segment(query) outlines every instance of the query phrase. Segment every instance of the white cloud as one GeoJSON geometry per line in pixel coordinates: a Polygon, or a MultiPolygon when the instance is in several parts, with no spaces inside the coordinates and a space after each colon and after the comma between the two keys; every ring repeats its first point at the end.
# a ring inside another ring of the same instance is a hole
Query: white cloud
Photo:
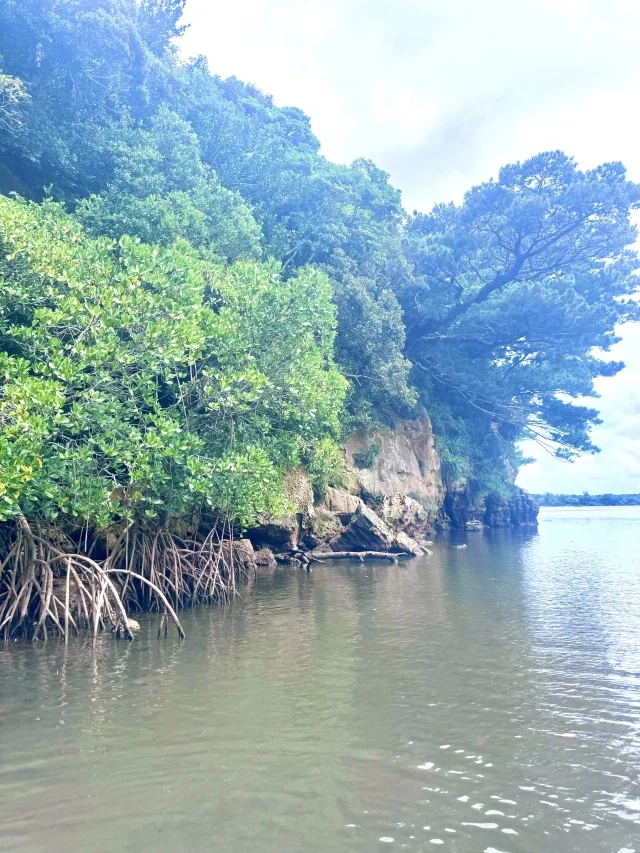
{"type": "MultiPolygon", "coordinates": [[[[633,0],[449,0],[241,0],[227,4],[188,0],[186,18],[192,25],[183,42],[186,54],[206,53],[214,73],[237,76],[274,95],[277,104],[299,106],[309,114],[326,156],[345,163],[359,156],[370,157],[391,173],[393,183],[402,189],[406,207],[426,209],[435,201],[458,199],[468,187],[495,174],[503,163],[560,147],[587,167],[606,160],[623,160],[633,178],[640,181],[640,65],[636,60],[640,31],[640,2],[633,0]]],[[[640,331],[628,328],[622,345],[629,367],[621,375],[600,382],[600,405],[605,423],[594,435],[604,452],[568,465],[545,458],[521,474],[522,483],[537,490],[640,491],[640,437],[637,433],[640,392],[640,331]]]]}

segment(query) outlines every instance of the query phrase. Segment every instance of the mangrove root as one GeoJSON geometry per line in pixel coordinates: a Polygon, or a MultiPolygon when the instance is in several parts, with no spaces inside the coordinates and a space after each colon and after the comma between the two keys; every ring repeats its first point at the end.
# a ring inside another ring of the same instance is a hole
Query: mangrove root
{"type": "Polygon", "coordinates": [[[13,526],[4,525],[0,538],[0,638],[31,636],[35,639],[58,635],[66,640],[83,630],[100,631],[107,629],[132,640],[138,624],[129,617],[130,611],[155,610],[162,613],[161,629],[166,632],[168,619],[173,622],[180,637],[185,637],[176,610],[198,603],[229,600],[235,595],[243,568],[235,557],[231,525],[213,528],[205,537],[182,538],[164,527],[153,530],[130,524],[109,548],[104,541],[99,548],[94,538],[89,547],[88,531],[79,545],[57,530],[32,525],[21,515],[13,526]]]}

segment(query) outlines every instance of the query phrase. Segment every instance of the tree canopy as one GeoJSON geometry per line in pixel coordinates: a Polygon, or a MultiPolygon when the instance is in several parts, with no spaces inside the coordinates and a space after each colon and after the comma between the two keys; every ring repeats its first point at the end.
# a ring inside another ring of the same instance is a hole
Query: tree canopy
{"type": "MultiPolygon", "coordinates": [[[[270,333],[274,343],[292,335],[283,351],[294,353],[300,381],[306,383],[304,363],[318,389],[329,375],[328,419],[319,399],[311,407],[315,418],[313,440],[411,415],[423,404],[430,411],[447,481],[470,485],[479,492],[507,489],[521,460],[517,443],[532,436],[552,452],[567,457],[595,450],[589,432],[599,413],[581,398],[592,396],[595,377],[613,374],[623,366],[602,356],[616,340],[616,325],[638,318],[636,234],[630,215],[640,202],[639,187],[628,180],[622,164],[610,163],[585,171],[561,151],[505,166],[496,178],[469,190],[461,204],[438,204],[428,213],[406,214],[389,176],[365,158],[342,166],[320,155],[308,117],[296,107],[276,107],[271,97],[234,78],[224,80],[211,73],[203,57],[183,60],[175,48],[182,31],[183,0],[0,0],[0,191],[17,193],[38,203],[50,198],[63,205],[70,220],[47,200],[42,211],[4,202],[3,217],[16,217],[39,242],[59,245],[61,228],[70,228],[87,253],[103,252],[109,282],[129,255],[154,257],[168,283],[174,263],[188,266],[193,277],[227,277],[251,300],[251,288],[277,287],[283,301],[273,303],[277,317],[256,313],[252,335],[270,333]],[[323,369],[310,350],[299,348],[312,330],[323,369]],[[329,324],[318,338],[320,316],[329,324]]],[[[282,420],[258,407],[256,436],[283,429],[282,460],[294,458],[288,441],[308,429],[299,404],[294,421],[282,420]]],[[[219,316],[212,290],[182,292],[180,299],[194,299],[193,323],[203,310],[206,317],[219,316]]],[[[195,418],[203,401],[189,385],[187,416],[195,418]]],[[[218,361],[218,339],[208,341],[197,358],[218,361]]],[[[6,357],[18,357],[15,341],[5,326],[6,357]]],[[[186,403],[166,376],[163,394],[186,403]]],[[[247,366],[239,348],[234,370],[246,377],[247,366]]],[[[234,440],[249,440],[234,419],[234,440]]],[[[86,338],[95,332],[88,307],[86,338]]],[[[39,314],[22,313],[28,329],[39,314]]],[[[78,317],[69,326],[80,334],[84,322],[78,317]]],[[[276,464],[271,437],[265,453],[276,464]]],[[[156,305],[157,323],[169,305],[156,305]]],[[[35,363],[25,371],[41,381],[35,363]]],[[[25,292],[25,307],[33,297],[31,284],[25,292]]]]}
{"type": "Polygon", "coordinates": [[[162,250],[126,236],[117,241],[86,238],[78,224],[52,203],[38,206],[0,197],[0,520],[20,512],[53,520],[62,515],[105,527],[120,517],[155,517],[159,510],[179,516],[204,506],[224,511],[245,525],[258,513],[284,509],[279,484],[285,468],[312,454],[317,443],[338,435],[340,409],[346,383],[332,362],[335,317],[329,281],[323,273],[309,269],[283,281],[278,263],[217,266],[201,260],[185,241],[162,250]]]}
{"type": "Polygon", "coordinates": [[[601,357],[617,341],[615,325],[638,319],[638,258],[632,248],[638,234],[630,216],[640,200],[640,188],[628,180],[621,164],[611,163],[583,172],[569,156],[553,151],[501,169],[498,179],[471,189],[461,205],[437,205],[429,215],[415,214],[407,223],[405,245],[415,273],[401,297],[407,319],[407,354],[416,367],[416,381],[436,403],[459,415],[472,443],[478,443],[475,427],[499,450],[503,442],[511,443],[523,437],[534,438],[553,453],[568,459],[581,451],[594,451],[589,428],[599,422],[597,410],[575,402],[577,398],[595,396],[593,379],[617,373],[624,365],[601,357]]]}

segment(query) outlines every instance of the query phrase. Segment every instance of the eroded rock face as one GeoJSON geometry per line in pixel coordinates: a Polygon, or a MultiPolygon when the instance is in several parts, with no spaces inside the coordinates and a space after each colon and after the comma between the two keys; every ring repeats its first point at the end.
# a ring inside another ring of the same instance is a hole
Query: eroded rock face
{"type": "Polygon", "coordinates": [[[315,508],[315,513],[311,530],[304,536],[304,544],[310,548],[315,548],[322,544],[330,541],[341,535],[346,529],[341,519],[345,519],[347,524],[352,516],[339,515],[335,512],[333,512],[321,504],[315,508]]]}
{"type": "Polygon", "coordinates": [[[329,487],[322,503],[327,510],[338,515],[345,523],[349,521],[352,515],[358,510],[360,503],[359,497],[339,489],[329,487]]]}
{"type": "Polygon", "coordinates": [[[536,527],[539,510],[538,504],[532,499],[528,493],[521,489],[517,489],[515,494],[507,500],[491,495],[487,496],[484,523],[490,527],[536,527]]]}
{"type": "MultiPolygon", "coordinates": [[[[384,427],[372,433],[362,430],[353,435],[343,447],[348,475],[348,490],[329,489],[322,504],[323,509],[335,515],[345,529],[330,540],[333,550],[387,550],[425,553],[418,543],[431,533],[440,514],[444,495],[438,454],[435,449],[431,424],[425,410],[419,419],[399,421],[393,429],[384,427]],[[397,541],[402,533],[402,542],[397,541]]],[[[320,525],[328,530],[327,518],[323,515],[320,525]]],[[[321,531],[314,530],[314,539],[321,539],[321,531]]]]}
{"type": "Polygon", "coordinates": [[[510,501],[511,515],[511,524],[516,527],[521,526],[538,526],[538,518],[540,507],[530,494],[523,489],[519,489],[517,495],[510,501]]]}
{"type": "Polygon", "coordinates": [[[433,525],[439,513],[444,495],[439,459],[434,443],[431,423],[427,414],[425,410],[418,419],[399,421],[393,430],[384,427],[374,433],[359,431],[350,438],[344,446],[346,461],[351,474],[352,486],[351,490],[359,492],[368,504],[372,499],[399,496],[409,496],[422,506],[427,516],[429,524],[433,525]],[[361,468],[355,463],[371,450],[376,450],[369,467],[361,468]]]}
{"type": "Polygon", "coordinates": [[[357,511],[353,515],[348,527],[336,538],[329,543],[332,550],[337,551],[357,551],[361,550],[380,551],[391,551],[395,543],[395,537],[393,533],[376,513],[360,501],[357,511]]]}
{"type": "Polygon", "coordinates": [[[324,499],[315,506],[299,507],[304,511],[288,517],[263,519],[261,524],[247,532],[251,542],[258,550],[253,559],[255,566],[270,565],[275,558],[273,552],[279,554],[324,546],[333,551],[377,551],[405,553],[415,555],[428,553],[418,540],[423,540],[428,524],[428,514],[418,502],[406,496],[395,496],[380,499],[381,514],[365,504],[362,499],[342,490],[331,488],[324,499]]]}
{"type": "Polygon", "coordinates": [[[525,490],[516,488],[512,498],[505,499],[491,494],[479,505],[471,505],[466,488],[452,489],[446,496],[444,506],[452,527],[471,530],[487,527],[495,528],[500,527],[536,527],[539,507],[525,490]]]}
{"type": "Polygon", "coordinates": [[[255,563],[258,570],[275,568],[277,564],[274,554],[269,548],[263,548],[255,553],[255,563]]]}
{"type": "Polygon", "coordinates": [[[308,478],[302,469],[292,469],[287,474],[285,478],[285,493],[286,499],[294,505],[296,517],[301,518],[301,522],[303,527],[312,519],[314,512],[314,499],[313,490],[308,478]]]}
{"type": "Polygon", "coordinates": [[[495,528],[511,526],[511,512],[510,501],[502,499],[494,495],[488,495],[486,501],[486,507],[483,519],[485,524],[489,527],[495,528]]]}
{"type": "Polygon", "coordinates": [[[222,552],[225,560],[230,564],[233,563],[235,570],[250,576],[255,570],[256,566],[254,549],[252,543],[249,539],[238,539],[231,541],[225,540],[221,545],[222,552]]]}
{"type": "Polygon", "coordinates": [[[287,473],[285,480],[285,497],[292,505],[293,511],[291,515],[274,517],[260,516],[257,525],[247,531],[247,535],[256,549],[269,548],[276,552],[282,552],[296,549],[305,535],[311,531],[315,514],[313,490],[309,481],[302,469],[293,469],[287,473]]]}
{"type": "Polygon", "coordinates": [[[397,531],[403,532],[413,538],[423,538],[426,532],[431,530],[433,522],[431,514],[415,499],[406,495],[392,495],[384,497],[378,512],[387,525],[397,531]]]}
{"type": "Polygon", "coordinates": [[[418,542],[434,529],[435,522],[440,514],[444,495],[440,471],[440,463],[434,444],[430,420],[425,410],[416,420],[399,421],[394,429],[383,428],[373,433],[362,431],[351,437],[344,447],[348,484],[346,489],[329,488],[323,500],[314,505],[312,487],[301,469],[290,471],[286,479],[286,494],[295,511],[290,515],[277,518],[261,518],[258,525],[246,533],[256,549],[269,548],[278,553],[327,544],[334,550],[393,550],[423,553],[418,542]],[[401,532],[409,539],[399,545],[396,538],[401,532]],[[354,460],[354,453],[361,465],[365,458],[370,467],[359,467],[354,460]],[[378,449],[376,453],[362,453],[372,446],[378,449]]]}
{"type": "Polygon", "coordinates": [[[382,508],[387,510],[388,518],[375,511],[361,499],[341,490],[331,489],[320,506],[316,507],[312,536],[314,547],[326,543],[333,551],[384,551],[399,552],[415,555],[427,553],[426,549],[408,533],[413,524],[419,538],[424,540],[424,520],[427,514],[417,502],[398,496],[391,499],[383,499],[382,508]],[[333,507],[333,511],[326,506],[333,507]]]}
{"type": "Polygon", "coordinates": [[[429,553],[428,549],[424,547],[406,533],[402,531],[396,534],[393,550],[399,553],[405,553],[414,556],[423,555],[429,553]]]}
{"type": "Polygon", "coordinates": [[[484,504],[476,505],[471,502],[468,491],[464,486],[452,488],[446,495],[444,501],[444,511],[452,527],[457,529],[478,530],[483,529],[485,508],[484,504]]]}
{"type": "Polygon", "coordinates": [[[299,527],[298,520],[292,516],[274,517],[258,517],[258,526],[249,529],[246,534],[255,548],[260,550],[266,548],[279,552],[293,549],[297,546],[299,538],[299,527]]]}
{"type": "Polygon", "coordinates": [[[440,525],[479,531],[485,526],[527,526],[536,524],[538,508],[527,494],[518,489],[509,501],[490,496],[481,504],[472,503],[466,486],[453,487],[445,494],[430,421],[424,411],[418,419],[401,421],[393,429],[383,428],[374,433],[362,431],[351,437],[344,447],[348,484],[346,489],[329,488],[322,501],[315,504],[309,480],[301,469],[291,470],[286,477],[286,495],[292,506],[292,513],[281,518],[260,518],[260,524],[247,533],[256,549],[270,549],[279,555],[324,546],[335,551],[388,551],[421,554],[429,551],[423,542],[440,525]]]}

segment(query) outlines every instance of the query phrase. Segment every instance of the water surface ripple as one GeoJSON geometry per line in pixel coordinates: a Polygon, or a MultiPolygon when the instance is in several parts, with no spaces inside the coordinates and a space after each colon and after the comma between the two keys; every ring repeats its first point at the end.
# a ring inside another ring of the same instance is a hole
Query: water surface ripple
{"type": "Polygon", "coordinates": [[[640,853],[640,510],[625,509],[544,511],[539,534],[508,531],[460,535],[469,548],[455,550],[447,539],[437,543],[433,557],[400,564],[326,564],[311,573],[285,569],[261,578],[231,608],[201,608],[184,615],[187,640],[155,640],[155,621],[144,619],[142,636],[132,644],[110,640],[0,646],[0,851],[224,851],[228,853],[341,853],[392,850],[474,853],[640,853]]]}

